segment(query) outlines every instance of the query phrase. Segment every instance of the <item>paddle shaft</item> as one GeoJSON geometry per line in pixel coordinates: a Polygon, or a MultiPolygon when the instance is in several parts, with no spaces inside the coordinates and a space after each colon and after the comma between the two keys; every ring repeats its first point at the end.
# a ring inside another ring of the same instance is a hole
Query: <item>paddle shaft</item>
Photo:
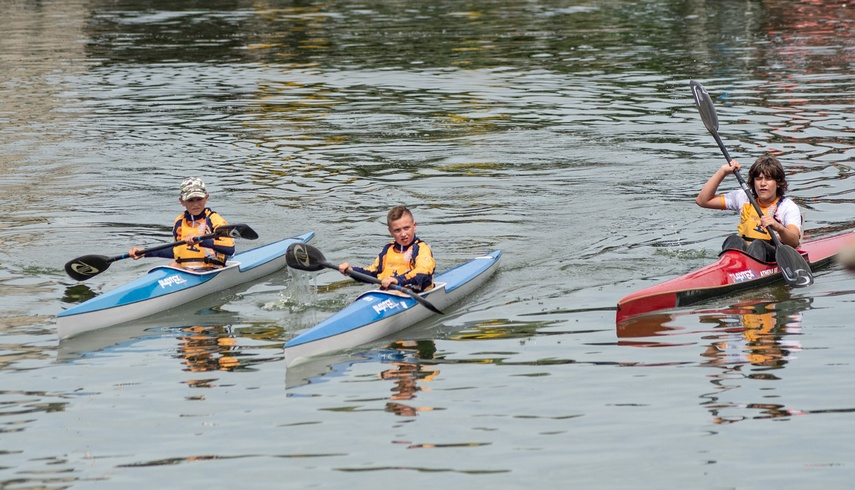
{"type": "MultiPolygon", "coordinates": [[[[258,238],[257,233],[248,226],[243,224],[235,224],[233,225],[225,225],[218,228],[213,232],[208,234],[194,237],[192,242],[198,243],[206,239],[224,236],[228,236],[246,238],[252,240],[258,238]]],[[[138,251],[136,255],[142,257],[149,253],[161,250],[172,248],[186,243],[185,239],[152,247],[138,251]]],[[[120,255],[103,259],[109,263],[132,257],[128,252],[120,255]]]]}
{"type": "MultiPolygon", "coordinates": [[[[439,314],[444,314],[431,303],[410,289],[397,285],[391,285],[390,288],[408,295],[421,304],[430,310],[439,314]]],[[[367,283],[382,284],[381,280],[373,276],[348,269],[345,273],[353,278],[367,283]]],[[[339,268],[333,264],[325,261],[318,261],[319,264],[327,268],[335,270],[339,270],[339,268]]]]}
{"type": "MultiPolygon", "coordinates": [[[[112,257],[97,255],[88,255],[80,257],[66,263],[65,269],[69,276],[75,280],[82,281],[101,273],[106,270],[112,262],[132,257],[129,252],[112,257]]],[[[257,233],[248,226],[243,224],[225,225],[218,228],[212,233],[200,236],[194,238],[194,244],[206,239],[224,236],[238,237],[253,240],[258,238],[257,233]]],[[[138,251],[136,255],[142,257],[149,253],[178,246],[187,242],[183,240],[156,246],[138,251]]]]}
{"type": "MultiPolygon", "coordinates": [[[[187,243],[183,240],[160,245],[137,251],[136,255],[142,257],[149,253],[161,250],[172,248],[187,243]]],[[[133,257],[130,253],[123,253],[123,254],[112,257],[106,259],[107,262],[113,262],[133,257]]],[[[218,233],[210,233],[210,234],[194,237],[194,242],[198,243],[200,241],[211,238],[217,237],[218,233]]]]}

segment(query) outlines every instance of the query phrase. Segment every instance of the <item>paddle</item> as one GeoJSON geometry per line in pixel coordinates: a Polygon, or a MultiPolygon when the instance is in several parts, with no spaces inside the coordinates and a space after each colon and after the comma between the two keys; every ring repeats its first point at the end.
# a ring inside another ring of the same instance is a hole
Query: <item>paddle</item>
{"type": "MultiPolygon", "coordinates": [[[[339,271],[337,266],[326,261],[324,255],[316,248],[310,245],[302,243],[294,243],[289,246],[286,251],[286,262],[288,266],[299,270],[310,271],[318,271],[326,268],[339,271]]],[[[405,293],[430,310],[439,314],[444,314],[427,300],[408,288],[402,287],[398,285],[391,285],[392,289],[405,293]]],[[[372,276],[351,270],[346,273],[353,278],[365,282],[377,284],[381,284],[381,280],[372,276]]]]}
{"type": "MultiPolygon", "coordinates": [[[[792,247],[782,243],[776,233],[771,230],[766,229],[775,244],[776,252],[775,258],[785,280],[792,287],[803,287],[811,285],[814,281],[808,262],[792,247]]],[[[709,95],[701,84],[695,81],[690,81],[690,86],[697,106],[704,125],[714,138],[728,163],[732,160],[718,133],[719,124],[715,108],[709,95]]],[[[763,214],[753,194],[738,170],[733,172],[759,216],[763,214]]]]}
{"type": "MultiPolygon", "coordinates": [[[[124,254],[112,257],[108,257],[100,255],[87,255],[79,257],[65,264],[65,270],[70,277],[78,281],[83,281],[95,276],[108,269],[110,263],[132,257],[128,252],[124,254]]],[[[212,233],[201,236],[195,237],[196,243],[205,239],[227,236],[254,240],[258,238],[257,233],[246,224],[222,225],[212,233]]],[[[137,255],[141,256],[153,252],[174,247],[186,243],[182,240],[145,249],[138,251],[137,255]]]]}

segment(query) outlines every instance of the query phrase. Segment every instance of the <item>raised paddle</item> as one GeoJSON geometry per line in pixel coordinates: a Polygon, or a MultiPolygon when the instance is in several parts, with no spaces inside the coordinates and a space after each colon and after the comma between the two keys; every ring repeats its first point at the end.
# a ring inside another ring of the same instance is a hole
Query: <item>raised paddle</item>
{"type": "MultiPolygon", "coordinates": [[[[108,257],[100,255],[87,255],[79,257],[65,264],[65,270],[70,277],[78,281],[83,281],[95,276],[108,269],[110,263],[132,257],[128,252],[124,254],[112,257],[108,257]]],[[[196,242],[211,238],[229,236],[235,238],[242,238],[250,240],[258,239],[258,234],[247,225],[243,224],[221,226],[215,229],[213,233],[195,237],[196,242]]],[[[155,251],[171,248],[186,243],[182,240],[145,249],[138,251],[137,255],[142,256],[155,251]]]]}
{"type": "MultiPolygon", "coordinates": [[[[337,266],[326,261],[324,255],[316,248],[310,245],[302,243],[293,243],[286,249],[286,262],[288,266],[299,270],[308,271],[318,271],[325,268],[339,271],[337,266]]],[[[444,314],[427,300],[408,288],[402,287],[398,285],[392,285],[391,289],[405,293],[430,310],[439,314],[444,314]]],[[[346,274],[355,279],[368,283],[381,284],[381,280],[375,277],[355,271],[349,270],[346,274]]]]}
{"type": "MultiPolygon", "coordinates": [[[[785,280],[792,287],[803,287],[811,285],[814,281],[809,264],[800,253],[790,246],[782,243],[776,233],[770,229],[766,229],[775,244],[775,258],[785,280]]],[[[719,124],[715,108],[709,95],[701,84],[695,81],[690,81],[690,86],[697,106],[704,125],[714,138],[728,163],[732,160],[718,133],[719,124]]],[[[763,214],[752,192],[738,170],[733,172],[759,216],[763,214]]]]}

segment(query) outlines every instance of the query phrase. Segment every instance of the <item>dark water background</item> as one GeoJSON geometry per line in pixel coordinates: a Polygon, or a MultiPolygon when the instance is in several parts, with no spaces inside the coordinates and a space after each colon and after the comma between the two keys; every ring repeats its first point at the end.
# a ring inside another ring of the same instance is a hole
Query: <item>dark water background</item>
{"type": "Polygon", "coordinates": [[[745,164],[767,151],[780,156],[812,237],[848,230],[855,224],[851,179],[855,160],[855,7],[844,2],[653,0],[649,1],[281,2],[0,1],[0,173],[0,488],[179,487],[374,488],[385,485],[517,488],[540,486],[655,488],[849,488],[855,457],[846,430],[855,406],[852,360],[854,277],[836,266],[816,273],[816,285],[797,291],[778,285],[652,318],[627,332],[615,329],[613,306],[631,291],[708,264],[737,217],[695,207],[694,195],[723,159],[693,107],[688,80],[701,80],[716,100],[724,143],[745,164]],[[233,223],[249,223],[267,242],[313,229],[316,244],[332,261],[368,262],[387,238],[383,218],[391,205],[409,204],[442,270],[497,247],[506,252],[499,274],[465,304],[394,339],[288,371],[282,359],[283,342],[345,305],[364,288],[330,272],[310,277],[285,273],[153,320],[59,343],[54,329],[56,312],[140,276],[153,261],[122,262],[82,285],[69,280],[61,266],[88,252],[109,255],[169,241],[178,184],[187,174],[204,177],[212,194],[210,205],[233,223]]]}

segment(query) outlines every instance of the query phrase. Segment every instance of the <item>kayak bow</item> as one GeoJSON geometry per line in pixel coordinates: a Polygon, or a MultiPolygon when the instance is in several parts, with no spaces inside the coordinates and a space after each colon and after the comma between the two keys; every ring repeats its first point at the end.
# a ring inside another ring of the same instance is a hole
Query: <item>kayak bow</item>
{"type": "Polygon", "coordinates": [[[143,277],[60,312],[57,316],[57,329],[60,340],[86,332],[136,320],[163,312],[211,294],[261,278],[286,267],[285,252],[289,245],[296,242],[306,242],[314,238],[314,231],[239,253],[230,258],[225,267],[199,272],[168,266],[159,266],[152,269],[143,277]]]}

